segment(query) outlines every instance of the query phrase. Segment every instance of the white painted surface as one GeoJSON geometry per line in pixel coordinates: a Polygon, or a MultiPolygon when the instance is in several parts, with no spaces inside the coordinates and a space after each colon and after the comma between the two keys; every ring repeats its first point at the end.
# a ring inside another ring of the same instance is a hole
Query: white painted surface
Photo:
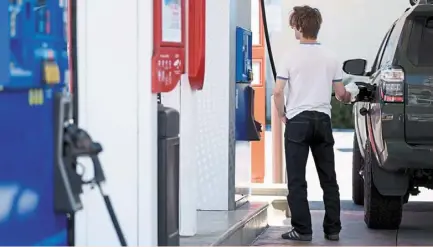
{"type": "Polygon", "coordinates": [[[236,142],[236,157],[235,162],[236,166],[235,171],[235,177],[236,187],[249,188],[250,192],[248,193],[251,193],[251,181],[252,177],[251,160],[251,143],[249,142],[243,141],[240,141],[236,142]]]}
{"type": "Polygon", "coordinates": [[[165,93],[161,93],[161,102],[162,102],[164,106],[169,107],[175,109],[180,113],[181,109],[181,91],[180,82],[171,92],[165,93]]]}
{"type": "MultiPolygon", "coordinates": [[[[198,123],[199,137],[198,144],[200,148],[198,159],[198,184],[199,192],[198,209],[205,210],[228,210],[234,199],[230,194],[234,189],[230,183],[235,177],[230,170],[231,162],[236,162],[229,156],[236,150],[230,150],[230,143],[234,138],[234,130],[230,129],[230,124],[234,124],[234,116],[230,116],[230,111],[234,111],[235,106],[230,104],[230,97],[234,97],[235,77],[235,29],[237,25],[247,29],[251,28],[251,13],[250,0],[238,0],[236,1],[207,1],[207,18],[206,79],[204,90],[197,93],[198,99],[198,123]]],[[[249,155],[245,155],[243,165],[247,166],[249,155]]]]}
{"type": "MultiPolygon", "coordinates": [[[[152,50],[152,1],[126,0],[119,2],[98,0],[90,1],[78,0],[78,25],[79,89],[80,125],[91,133],[94,139],[102,143],[104,150],[100,157],[107,176],[106,192],[111,196],[114,208],[129,245],[133,246],[142,245],[146,246],[157,245],[157,114],[156,96],[151,94],[151,80],[150,65],[152,50]]],[[[97,190],[91,191],[87,189],[83,197],[84,210],[76,215],[76,245],[98,246],[107,245],[113,246],[120,245],[102,199],[97,190]]],[[[89,167],[89,162],[83,159],[82,163],[89,167]]]]}
{"type": "Polygon", "coordinates": [[[198,122],[194,121],[197,117],[197,101],[196,92],[191,89],[187,75],[182,76],[180,88],[181,93],[180,104],[181,108],[180,123],[180,236],[194,236],[197,232],[197,198],[198,200],[197,177],[198,171],[197,157],[199,144],[197,142],[197,128],[198,122]]]}
{"type": "Polygon", "coordinates": [[[231,40],[235,34],[232,29],[231,24],[231,15],[235,10],[231,8],[235,1],[207,1],[206,40],[206,60],[205,83],[202,91],[197,92],[197,115],[190,121],[197,121],[197,141],[198,148],[197,152],[198,192],[198,202],[197,207],[201,210],[228,210],[228,205],[229,189],[228,185],[229,177],[229,149],[230,133],[229,125],[231,120],[229,115],[230,87],[234,86],[234,78],[231,73],[231,66],[234,66],[234,62],[230,58],[231,40]]]}
{"type": "Polygon", "coordinates": [[[206,26],[206,59],[205,82],[204,87],[202,91],[197,92],[197,114],[191,117],[191,121],[197,121],[197,127],[196,131],[198,148],[197,153],[197,171],[198,195],[197,208],[201,210],[227,210],[228,180],[228,170],[229,116],[228,112],[229,106],[229,86],[231,85],[229,71],[231,62],[229,61],[230,39],[229,29],[230,21],[230,1],[207,1],[206,26]]]}

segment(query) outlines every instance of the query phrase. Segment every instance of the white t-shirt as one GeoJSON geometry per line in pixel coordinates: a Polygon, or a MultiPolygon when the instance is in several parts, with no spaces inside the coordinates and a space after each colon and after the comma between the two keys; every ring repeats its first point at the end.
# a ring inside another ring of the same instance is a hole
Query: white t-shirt
{"type": "Polygon", "coordinates": [[[286,117],[290,119],[304,111],[315,111],[322,112],[331,116],[331,111],[332,83],[342,81],[342,67],[334,53],[324,47],[319,43],[300,43],[287,52],[277,72],[277,79],[288,80],[284,92],[286,100],[286,117]]]}

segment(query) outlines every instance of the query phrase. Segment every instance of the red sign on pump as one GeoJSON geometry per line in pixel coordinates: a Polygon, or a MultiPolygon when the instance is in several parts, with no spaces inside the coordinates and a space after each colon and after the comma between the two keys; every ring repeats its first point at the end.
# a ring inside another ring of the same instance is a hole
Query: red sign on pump
{"type": "Polygon", "coordinates": [[[179,82],[182,75],[185,71],[185,0],[153,0],[154,4],[153,37],[154,49],[154,53],[152,57],[152,93],[171,92],[179,82]]]}

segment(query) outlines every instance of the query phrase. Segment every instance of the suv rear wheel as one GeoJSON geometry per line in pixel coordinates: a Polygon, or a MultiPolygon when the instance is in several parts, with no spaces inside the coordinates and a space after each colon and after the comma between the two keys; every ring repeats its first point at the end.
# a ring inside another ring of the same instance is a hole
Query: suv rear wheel
{"type": "Polygon", "coordinates": [[[402,217],[403,198],[398,196],[385,196],[381,195],[375,186],[373,181],[372,166],[377,165],[376,160],[372,153],[370,141],[368,139],[365,151],[364,192],[364,220],[368,227],[372,229],[390,229],[388,230],[398,229],[400,225],[402,217]]]}
{"type": "Polygon", "coordinates": [[[357,205],[363,205],[364,201],[364,181],[360,174],[361,169],[363,169],[364,161],[364,160],[360,152],[358,143],[356,133],[354,133],[353,143],[353,147],[352,168],[352,196],[353,202],[357,205]]]}

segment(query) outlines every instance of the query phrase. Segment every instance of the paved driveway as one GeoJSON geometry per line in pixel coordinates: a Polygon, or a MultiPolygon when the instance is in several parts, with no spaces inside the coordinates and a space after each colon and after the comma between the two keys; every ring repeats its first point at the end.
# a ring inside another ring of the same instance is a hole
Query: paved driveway
{"type": "Polygon", "coordinates": [[[274,212],[271,220],[270,218],[270,228],[253,244],[257,246],[263,245],[267,246],[284,245],[343,245],[358,246],[362,245],[375,246],[390,246],[394,245],[407,246],[420,246],[433,245],[433,191],[423,190],[420,195],[410,199],[410,203],[406,205],[402,224],[400,229],[396,231],[380,231],[367,229],[363,221],[363,208],[355,205],[351,201],[351,167],[353,132],[341,131],[335,131],[334,136],[336,143],[335,147],[336,157],[336,168],[342,202],[342,219],[343,229],[341,235],[341,241],[337,242],[332,242],[324,240],[322,232],[322,221],[324,213],[323,209],[322,194],[314,164],[311,155],[308,162],[307,169],[308,195],[313,222],[314,239],[312,243],[299,243],[283,240],[279,236],[288,229],[289,221],[283,213],[274,212]]]}

